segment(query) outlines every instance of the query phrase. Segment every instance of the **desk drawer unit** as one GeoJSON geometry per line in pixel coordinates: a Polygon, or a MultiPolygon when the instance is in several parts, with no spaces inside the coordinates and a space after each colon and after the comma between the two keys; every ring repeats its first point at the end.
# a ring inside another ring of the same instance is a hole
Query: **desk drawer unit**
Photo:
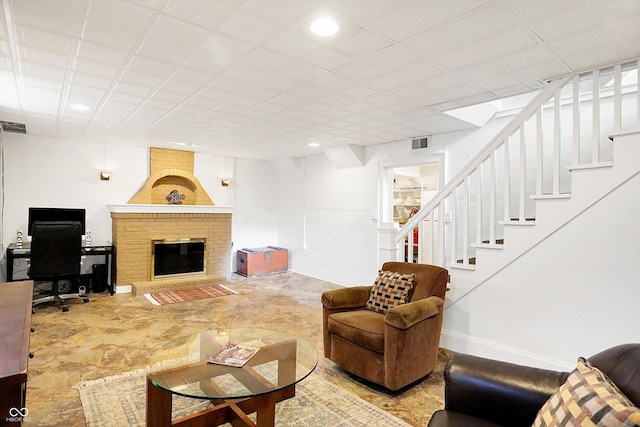
{"type": "Polygon", "coordinates": [[[237,273],[245,276],[249,276],[272,273],[285,272],[288,270],[288,249],[272,246],[260,248],[244,248],[237,251],[237,273]]]}

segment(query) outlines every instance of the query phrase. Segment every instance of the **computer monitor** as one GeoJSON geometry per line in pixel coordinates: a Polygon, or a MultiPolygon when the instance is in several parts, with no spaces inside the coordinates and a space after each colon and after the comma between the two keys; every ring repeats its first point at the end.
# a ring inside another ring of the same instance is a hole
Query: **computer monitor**
{"type": "Polygon", "coordinates": [[[45,222],[72,221],[80,222],[82,230],[82,234],[84,235],[86,230],[86,210],[83,208],[59,208],[37,207],[29,207],[28,228],[28,235],[31,236],[33,223],[38,221],[45,222]]]}

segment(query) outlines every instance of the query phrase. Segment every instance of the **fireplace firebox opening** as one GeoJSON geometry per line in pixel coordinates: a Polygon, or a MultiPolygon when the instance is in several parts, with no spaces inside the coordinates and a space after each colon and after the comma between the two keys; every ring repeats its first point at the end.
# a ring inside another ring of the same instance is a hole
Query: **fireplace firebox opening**
{"type": "Polygon", "coordinates": [[[206,274],[206,239],[202,238],[189,238],[185,239],[164,239],[152,240],[152,260],[151,267],[153,279],[157,279],[181,276],[200,275],[206,274]]]}

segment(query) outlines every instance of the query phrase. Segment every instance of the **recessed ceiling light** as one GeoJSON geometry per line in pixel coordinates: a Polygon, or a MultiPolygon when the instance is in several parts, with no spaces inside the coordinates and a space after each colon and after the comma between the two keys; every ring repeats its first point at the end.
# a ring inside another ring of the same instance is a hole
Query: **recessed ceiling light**
{"type": "Polygon", "coordinates": [[[76,110],[81,111],[87,111],[91,109],[87,106],[88,105],[83,104],[71,104],[70,107],[76,110]]]}
{"type": "Polygon", "coordinates": [[[335,34],[339,30],[339,26],[336,21],[328,17],[321,17],[316,20],[312,23],[310,28],[313,33],[317,35],[324,36],[330,36],[335,34]]]}
{"type": "Polygon", "coordinates": [[[310,147],[319,147],[320,144],[316,142],[312,142],[307,145],[310,147]]]}

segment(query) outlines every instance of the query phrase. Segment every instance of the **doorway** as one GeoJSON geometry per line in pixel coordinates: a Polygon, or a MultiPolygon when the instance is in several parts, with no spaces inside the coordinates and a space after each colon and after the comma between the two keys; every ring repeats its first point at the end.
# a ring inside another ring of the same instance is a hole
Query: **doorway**
{"type": "MultiPolygon", "coordinates": [[[[438,155],[423,158],[421,163],[399,162],[390,163],[383,165],[381,202],[382,222],[391,223],[396,223],[401,229],[421,208],[425,206],[438,191],[443,180],[443,171],[442,158],[438,155]]],[[[404,252],[404,260],[408,262],[419,262],[423,251],[420,245],[421,240],[417,228],[405,239],[404,252]]]]}

